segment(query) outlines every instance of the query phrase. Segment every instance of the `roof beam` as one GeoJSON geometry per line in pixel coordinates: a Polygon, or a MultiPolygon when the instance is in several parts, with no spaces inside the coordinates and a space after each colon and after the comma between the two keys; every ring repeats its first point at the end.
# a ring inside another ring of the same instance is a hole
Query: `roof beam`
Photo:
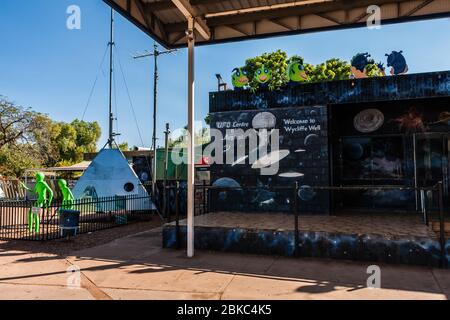
{"type": "MultiPolygon", "coordinates": [[[[147,28],[151,29],[152,31],[156,33],[155,26],[156,25],[157,25],[160,32],[159,31],[161,38],[165,41],[167,41],[167,34],[163,25],[161,21],[152,13],[148,14],[148,13],[140,0],[134,0],[134,2],[145,22],[147,28]],[[149,18],[150,15],[150,20],[149,18]]],[[[127,6],[127,8],[130,4],[128,1],[127,6]]]]}
{"type": "Polygon", "coordinates": [[[338,25],[340,25],[343,23],[338,20],[332,17],[327,15],[328,14],[323,14],[319,13],[315,15],[317,16],[324,19],[332,22],[338,25]]]}
{"type": "MultiPolygon", "coordinates": [[[[145,3],[145,7],[152,12],[165,10],[177,8],[171,0],[161,0],[163,1],[149,2],[145,3]]],[[[220,2],[224,0],[191,0],[189,1],[192,6],[204,5],[215,4],[220,2]]]]}
{"type": "Polygon", "coordinates": [[[224,1],[222,0],[190,0],[191,5],[197,6],[195,5],[198,5],[213,4],[224,1]]]}
{"type": "Polygon", "coordinates": [[[292,32],[293,28],[292,27],[284,23],[278,19],[270,19],[272,20],[267,20],[269,21],[286,29],[287,30],[291,30],[292,32]]]}
{"type": "Polygon", "coordinates": [[[410,16],[417,12],[418,11],[434,1],[435,0],[425,0],[420,4],[416,6],[416,7],[412,9],[403,16],[410,16]]]}
{"type": "MultiPolygon", "coordinates": [[[[219,26],[225,24],[236,24],[267,19],[273,19],[299,15],[303,16],[309,14],[328,13],[334,11],[342,10],[343,6],[344,5],[349,3],[345,0],[338,0],[334,1],[329,1],[299,4],[296,6],[258,11],[247,13],[240,13],[226,15],[222,14],[215,16],[214,14],[206,15],[206,19],[209,26],[219,26]]],[[[393,0],[363,0],[358,2],[358,7],[361,8],[371,5],[380,5],[389,3],[393,3],[393,0]]],[[[404,2],[410,0],[397,0],[397,2],[404,2]]]]}
{"type": "Polygon", "coordinates": [[[166,10],[175,8],[175,6],[171,0],[163,0],[165,1],[149,2],[145,3],[145,5],[144,5],[147,11],[152,12],[166,10]]]}
{"type": "Polygon", "coordinates": [[[211,33],[209,28],[204,20],[200,18],[200,17],[196,10],[193,8],[188,0],[172,0],[173,3],[184,16],[188,20],[189,18],[193,18],[195,22],[194,27],[198,32],[205,40],[209,40],[211,37],[211,33]]]}
{"type": "MultiPolygon", "coordinates": [[[[258,12],[244,14],[244,13],[231,16],[222,16],[211,18],[207,18],[208,26],[211,27],[235,25],[250,22],[254,23],[264,20],[269,20],[277,24],[280,24],[280,18],[296,16],[300,17],[311,14],[320,15],[325,19],[329,20],[340,25],[343,23],[327,15],[331,12],[341,10],[343,5],[348,5],[348,0],[338,0],[327,3],[317,3],[283,9],[269,10],[258,12]]],[[[173,23],[166,25],[167,32],[178,32],[186,29],[186,23],[173,23]]],[[[392,3],[393,0],[367,0],[361,2],[360,8],[366,5],[374,4],[381,5],[387,3],[392,3]]],[[[364,14],[351,22],[358,22],[366,16],[368,15],[364,9],[364,14]]],[[[407,0],[396,0],[400,2],[409,1],[407,0]]]]}

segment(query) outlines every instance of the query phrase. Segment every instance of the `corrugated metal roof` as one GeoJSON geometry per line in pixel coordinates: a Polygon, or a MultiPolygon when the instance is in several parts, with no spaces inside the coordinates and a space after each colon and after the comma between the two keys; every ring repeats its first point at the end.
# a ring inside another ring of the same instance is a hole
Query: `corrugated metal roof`
{"type": "MultiPolygon", "coordinates": [[[[265,37],[352,27],[365,25],[369,15],[368,8],[371,4],[380,6],[382,23],[389,23],[448,16],[450,16],[450,0],[317,0],[179,0],[192,8],[196,20],[202,22],[209,30],[211,36],[208,40],[197,33],[196,44],[208,44],[265,37]]],[[[124,16],[164,46],[169,48],[186,46],[186,38],[185,33],[187,26],[186,18],[174,4],[171,0],[102,0],[112,6],[124,16]]]]}

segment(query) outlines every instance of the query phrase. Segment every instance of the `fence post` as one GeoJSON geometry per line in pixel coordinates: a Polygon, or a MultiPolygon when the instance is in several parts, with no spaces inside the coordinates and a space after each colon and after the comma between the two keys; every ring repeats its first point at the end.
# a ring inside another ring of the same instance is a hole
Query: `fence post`
{"type": "Polygon", "coordinates": [[[446,259],[445,244],[446,244],[445,237],[445,222],[444,218],[443,197],[443,188],[442,181],[440,181],[439,183],[438,181],[439,212],[440,234],[441,256],[441,267],[445,267],[446,263],[446,259]]]}
{"type": "Polygon", "coordinates": [[[294,246],[295,244],[294,252],[294,256],[297,256],[298,254],[299,238],[299,228],[298,224],[299,222],[298,203],[298,182],[295,182],[294,193],[294,205],[295,225],[295,237],[294,246]]]}
{"type": "Polygon", "coordinates": [[[427,209],[426,206],[426,202],[425,189],[420,189],[420,196],[421,208],[423,216],[424,222],[427,225],[425,226],[429,226],[428,215],[427,209]]]}
{"type": "Polygon", "coordinates": [[[175,230],[176,234],[176,247],[177,251],[180,247],[179,226],[179,181],[176,181],[175,194],[175,204],[176,226],[175,230]]]}
{"type": "Polygon", "coordinates": [[[206,214],[206,182],[204,179],[203,184],[203,200],[202,198],[203,202],[203,214],[206,214]]]}
{"type": "MultiPolygon", "coordinates": [[[[169,201],[168,200],[169,198],[167,194],[167,190],[171,191],[171,187],[167,186],[167,185],[165,182],[164,189],[164,211],[163,216],[166,217],[168,222],[170,223],[171,221],[171,212],[170,208],[168,204],[169,201]]],[[[169,194],[170,196],[170,191],[169,194]]]]}
{"type": "Polygon", "coordinates": [[[211,185],[212,187],[211,183],[208,184],[207,193],[207,213],[210,213],[211,211],[211,185]]]}

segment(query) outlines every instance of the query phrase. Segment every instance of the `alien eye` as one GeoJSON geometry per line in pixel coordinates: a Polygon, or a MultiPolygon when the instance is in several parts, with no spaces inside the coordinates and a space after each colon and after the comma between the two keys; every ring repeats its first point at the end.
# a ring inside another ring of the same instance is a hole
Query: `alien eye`
{"type": "Polygon", "coordinates": [[[263,71],[266,73],[270,72],[266,69],[263,71]]]}
{"type": "Polygon", "coordinates": [[[260,74],[261,74],[261,70],[258,70],[257,73],[260,74]]]}
{"type": "Polygon", "coordinates": [[[244,70],[243,73],[245,75],[247,75],[247,71],[244,70]]]}
{"type": "Polygon", "coordinates": [[[237,76],[240,76],[240,72],[238,70],[236,73],[237,76]]]}

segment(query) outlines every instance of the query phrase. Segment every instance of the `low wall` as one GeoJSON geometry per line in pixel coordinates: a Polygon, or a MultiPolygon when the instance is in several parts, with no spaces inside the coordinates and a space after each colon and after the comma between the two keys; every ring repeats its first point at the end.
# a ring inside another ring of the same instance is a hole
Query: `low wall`
{"type": "MultiPolygon", "coordinates": [[[[310,231],[304,232],[300,231],[299,236],[299,244],[296,256],[303,257],[315,257],[401,264],[429,266],[438,267],[440,262],[440,246],[439,241],[430,238],[414,237],[405,237],[387,238],[376,235],[365,235],[321,232],[310,231]]],[[[238,228],[195,227],[195,249],[243,253],[288,256],[295,256],[295,235],[294,231],[251,230],[238,228]]],[[[176,248],[176,227],[172,225],[165,225],[163,229],[163,248],[176,248]]],[[[180,226],[180,247],[186,248],[186,226],[180,226]]],[[[446,242],[446,266],[450,267],[450,240],[446,242]]]]}

